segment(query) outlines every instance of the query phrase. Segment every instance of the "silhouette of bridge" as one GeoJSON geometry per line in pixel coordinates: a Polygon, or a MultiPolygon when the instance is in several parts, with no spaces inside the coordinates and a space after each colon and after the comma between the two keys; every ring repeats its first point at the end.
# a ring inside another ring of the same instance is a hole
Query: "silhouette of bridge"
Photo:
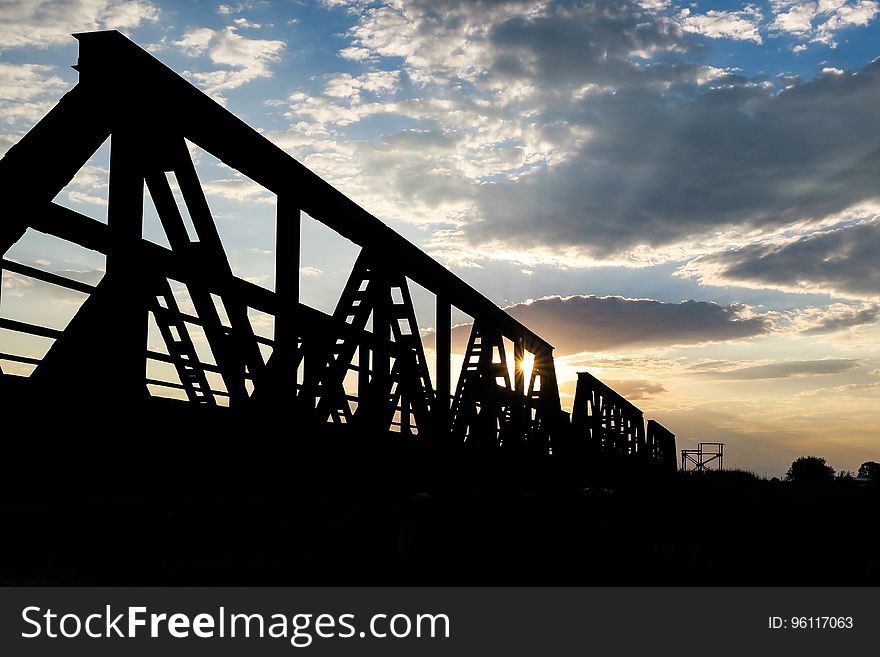
{"type": "Polygon", "coordinates": [[[541,459],[584,458],[607,452],[675,471],[675,436],[654,421],[644,422],[643,412],[589,374],[579,376],[571,418],[562,410],[551,345],[448,270],[118,32],[79,33],[79,83],[0,160],[0,182],[6,207],[0,225],[0,250],[4,255],[30,228],[107,256],[104,276],[96,286],[32,265],[3,258],[2,271],[80,292],[88,297],[64,330],[0,317],[0,329],[54,341],[41,359],[0,344],[0,360],[33,366],[30,376],[2,375],[3,415],[6,425],[25,412],[18,429],[31,432],[65,409],[70,422],[94,428],[99,418],[122,434],[143,423],[158,438],[181,421],[195,440],[209,441],[204,429],[247,420],[276,439],[286,435],[317,443],[324,434],[387,437],[485,453],[514,452],[541,459]],[[187,145],[187,140],[276,195],[275,288],[272,292],[233,274],[187,145]],[[306,213],[361,248],[332,315],[300,302],[300,213],[306,213]],[[108,211],[105,224],[52,201],[111,134],[108,211]],[[408,283],[415,282],[435,296],[436,309],[433,381],[408,283]],[[453,391],[451,367],[453,307],[473,318],[461,372],[453,391]],[[169,248],[143,238],[145,187],[154,202],[169,248]],[[250,308],[275,318],[272,338],[257,335],[249,319],[250,308]],[[173,368],[178,380],[147,378],[145,365],[152,360],[173,368]],[[216,363],[206,363],[197,353],[194,331],[203,332],[216,363]],[[165,349],[148,349],[148,327],[156,325],[165,349]],[[184,284],[193,308],[182,308],[172,286],[184,284]],[[185,207],[179,205],[166,173],[174,172],[185,207]],[[183,218],[189,214],[195,234],[189,235],[183,218]],[[522,365],[527,355],[535,361],[529,372],[522,365]],[[162,392],[175,391],[182,399],[169,399],[162,392]]]}

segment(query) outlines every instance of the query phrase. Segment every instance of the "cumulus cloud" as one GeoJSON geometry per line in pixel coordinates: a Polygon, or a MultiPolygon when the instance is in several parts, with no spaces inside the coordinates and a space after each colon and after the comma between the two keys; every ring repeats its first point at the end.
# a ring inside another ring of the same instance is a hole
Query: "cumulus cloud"
{"type": "Polygon", "coordinates": [[[880,218],[870,221],[816,232],[780,243],[755,243],[738,249],[705,255],[696,259],[682,268],[681,274],[695,276],[701,283],[714,285],[732,284],[775,289],[791,292],[822,292],[839,296],[871,300],[880,299],[880,270],[877,266],[877,254],[880,250],[880,218]]]}
{"type": "Polygon", "coordinates": [[[836,33],[847,28],[867,25],[877,17],[880,6],[875,0],[820,0],[816,2],[802,2],[802,0],[771,0],[770,6],[774,17],[767,28],[772,32],[784,32],[813,42],[822,43],[833,47],[837,45],[834,37],[836,33]]]}
{"type": "Polygon", "coordinates": [[[681,12],[679,21],[685,31],[694,33],[711,38],[729,38],[737,40],[749,40],[761,44],[762,40],[760,32],[760,24],[763,18],[761,11],[752,5],[747,5],[744,9],[737,11],[728,11],[710,10],[704,14],[694,13],[685,7],[681,12]]]}
{"type": "Polygon", "coordinates": [[[809,41],[821,43],[836,47],[835,37],[836,33],[847,28],[867,25],[875,19],[880,9],[880,5],[874,0],[820,0],[816,2],[804,2],[800,0],[771,0],[771,10],[774,15],[774,19],[767,28],[771,31],[787,33],[799,37],[803,37],[809,41]]]}
{"type": "Polygon", "coordinates": [[[233,23],[240,28],[257,30],[266,27],[272,27],[272,24],[265,24],[253,22],[243,17],[239,18],[233,19],[233,23]]]}
{"type": "MultiPolygon", "coordinates": [[[[69,86],[56,72],[53,66],[30,64],[15,64],[0,62],[0,122],[15,133],[20,133],[40,119],[50,110],[58,96],[69,86]]],[[[14,141],[17,135],[9,135],[9,142],[14,141]]]]}
{"type": "Polygon", "coordinates": [[[265,6],[269,4],[263,0],[258,2],[254,1],[255,2],[241,2],[233,4],[228,4],[222,3],[217,6],[216,10],[218,14],[225,16],[236,14],[252,9],[257,6],[265,6]]]}
{"type": "Polygon", "coordinates": [[[386,71],[381,70],[377,71],[370,71],[356,77],[346,73],[330,77],[324,91],[327,96],[359,100],[362,93],[366,92],[378,95],[395,91],[399,85],[400,71],[392,70],[386,71]]]}
{"type": "Polygon", "coordinates": [[[51,0],[15,0],[0,3],[0,49],[17,48],[30,46],[43,47],[70,43],[70,33],[107,29],[132,29],[146,22],[157,21],[160,10],[152,3],[146,0],[69,0],[62,2],[51,0]]]}
{"type": "Polygon", "coordinates": [[[66,86],[66,82],[54,73],[54,67],[34,64],[12,64],[0,61],[0,102],[22,102],[31,101],[48,93],[56,93],[66,86]]]}
{"type": "Polygon", "coordinates": [[[247,38],[238,34],[236,26],[228,26],[223,29],[198,28],[186,32],[180,40],[173,44],[192,56],[206,56],[215,64],[226,68],[206,72],[196,71],[184,72],[211,95],[222,100],[223,92],[237,88],[255,79],[272,76],[271,64],[280,60],[281,54],[287,46],[282,40],[257,39],[247,38]]]}
{"type": "Polygon", "coordinates": [[[810,33],[813,28],[813,20],[818,13],[818,2],[808,2],[777,0],[772,5],[775,16],[770,25],[771,29],[799,36],[810,33]]]}

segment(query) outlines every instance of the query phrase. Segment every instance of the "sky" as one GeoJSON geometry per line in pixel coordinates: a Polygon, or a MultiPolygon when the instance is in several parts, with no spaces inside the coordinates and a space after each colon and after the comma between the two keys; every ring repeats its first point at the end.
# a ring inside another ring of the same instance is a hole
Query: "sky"
{"type": "MultiPolygon", "coordinates": [[[[872,0],[840,0],[751,2],[443,0],[233,2],[136,0],[0,1],[0,153],[9,148],[77,82],[74,32],[117,28],[553,344],[564,407],[570,408],[577,371],[591,371],[675,433],[681,449],[706,441],[726,442],[726,465],[779,477],[797,456],[822,455],[835,470],[857,470],[861,462],[880,458],[880,183],[880,3],[872,0]]],[[[274,197],[199,149],[191,149],[235,273],[270,289],[274,286],[274,197]]],[[[302,300],[330,313],[358,249],[308,217],[303,220],[302,300]]],[[[0,315],[63,329],[83,298],[8,272],[4,273],[0,315]]],[[[30,231],[5,257],[91,282],[101,278],[104,260],[91,252],[76,252],[30,231]]],[[[55,201],[101,220],[105,218],[109,144],[105,144],[55,201]]],[[[1,351],[39,356],[49,347],[0,331],[1,351]]],[[[430,306],[414,291],[422,330],[432,329],[430,306]]],[[[148,202],[144,236],[162,240],[148,202]]],[[[29,366],[2,361],[3,371],[27,375],[29,366]]]]}

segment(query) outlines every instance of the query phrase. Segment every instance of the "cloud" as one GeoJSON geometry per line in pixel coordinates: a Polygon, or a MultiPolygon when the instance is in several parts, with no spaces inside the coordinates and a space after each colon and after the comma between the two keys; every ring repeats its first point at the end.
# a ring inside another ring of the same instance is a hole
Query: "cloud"
{"type": "Polygon", "coordinates": [[[219,4],[216,9],[217,13],[224,16],[240,13],[252,9],[256,6],[262,6],[264,7],[269,3],[265,2],[239,2],[241,3],[229,4],[219,4]]]}
{"type": "Polygon", "coordinates": [[[13,64],[0,61],[0,122],[7,125],[16,133],[22,132],[43,117],[55,103],[57,98],[69,85],[56,72],[55,67],[35,64],[13,64]]]}
{"type": "MultiPolygon", "coordinates": [[[[317,99],[330,100],[329,104],[341,102],[337,99],[345,99],[351,108],[355,108],[362,103],[364,94],[374,96],[383,96],[395,92],[399,87],[400,71],[390,70],[380,70],[376,71],[370,71],[356,77],[346,73],[329,76],[321,96],[317,99]]],[[[306,100],[312,97],[306,94],[291,96],[293,103],[291,108],[295,108],[298,100],[306,100]]],[[[308,104],[303,106],[304,113],[308,113],[308,104]]],[[[312,103],[312,107],[318,106],[312,103]]],[[[362,118],[365,114],[357,118],[362,118]]]]}
{"type": "MultiPolygon", "coordinates": [[[[661,384],[642,379],[603,379],[601,381],[630,402],[653,399],[667,392],[666,388],[661,384]]],[[[559,389],[564,407],[570,409],[576,393],[577,379],[568,379],[559,382],[559,389]]]]}
{"type": "Polygon", "coordinates": [[[761,11],[752,5],[747,5],[744,9],[737,11],[727,11],[711,10],[703,14],[693,14],[689,8],[682,9],[680,16],[680,23],[685,31],[695,33],[710,38],[728,38],[736,40],[749,40],[759,44],[763,42],[759,27],[763,17],[761,11]]]}
{"type": "Polygon", "coordinates": [[[767,28],[772,32],[785,33],[836,48],[835,33],[851,27],[868,25],[875,19],[880,8],[875,0],[821,0],[817,2],[804,2],[800,0],[771,0],[771,10],[774,15],[774,19],[767,28]]]}
{"type": "Polygon", "coordinates": [[[820,2],[820,12],[822,5],[829,5],[835,8],[827,13],[827,18],[817,26],[815,40],[836,47],[836,43],[834,39],[834,34],[839,31],[854,26],[866,26],[878,15],[878,2],[871,0],[863,0],[852,2],[830,0],[825,2],[820,2]]]}
{"type": "Polygon", "coordinates": [[[482,220],[465,225],[465,235],[473,245],[504,241],[549,247],[576,246],[598,260],[629,255],[638,260],[641,248],[651,252],[695,249],[719,231],[737,229],[740,244],[748,232],[763,231],[771,233],[807,220],[819,220],[879,196],[875,182],[880,172],[880,147],[873,108],[880,103],[880,61],[855,74],[828,75],[778,91],[758,85],[732,82],[704,90],[693,88],[673,97],[643,86],[592,97],[580,115],[573,115],[591,135],[573,157],[555,167],[543,169],[514,181],[501,181],[479,187],[478,198],[482,220]]]}
{"type": "MultiPolygon", "coordinates": [[[[696,47],[682,37],[681,29],[673,20],[659,16],[649,16],[637,6],[626,2],[588,2],[575,5],[564,3],[548,3],[544,13],[529,11],[505,18],[489,29],[482,65],[498,79],[489,82],[488,86],[504,84],[507,79],[525,80],[542,87],[573,84],[618,84],[622,82],[649,81],[675,73],[675,68],[662,65],[644,67],[637,64],[632,57],[647,58],[659,53],[689,50],[696,47]]],[[[465,74],[479,69],[472,66],[463,70],[465,74]]]]}
{"type": "Polygon", "coordinates": [[[4,272],[2,278],[2,288],[5,295],[17,298],[22,298],[34,284],[33,279],[29,277],[25,277],[13,272],[4,272]]]}
{"type": "Polygon", "coordinates": [[[253,30],[261,29],[264,27],[271,27],[273,24],[265,24],[252,22],[242,16],[241,18],[233,19],[233,22],[237,27],[245,29],[255,29],[253,30]]]}
{"type": "Polygon", "coordinates": [[[18,103],[34,100],[48,94],[56,94],[67,86],[66,82],[54,73],[54,67],[45,65],[29,64],[13,64],[5,62],[0,62],[0,102],[5,103],[9,102],[18,103]]]}
{"type": "Polygon", "coordinates": [[[370,59],[372,55],[370,49],[352,46],[351,46],[339,50],[338,55],[343,58],[357,62],[364,62],[370,59]]]}
{"type": "Polygon", "coordinates": [[[70,269],[60,269],[53,272],[63,277],[68,278],[92,285],[97,285],[103,277],[105,272],[103,270],[95,269],[80,270],[70,269]]]}
{"type": "Polygon", "coordinates": [[[714,380],[725,380],[736,381],[773,379],[838,374],[852,370],[860,365],[860,361],[852,359],[824,359],[822,360],[808,360],[782,361],[757,365],[741,366],[735,363],[717,362],[700,364],[691,368],[698,376],[714,380]]]}
{"type": "Polygon", "coordinates": [[[108,200],[104,197],[75,190],[68,190],[66,193],[67,197],[71,202],[78,203],[82,203],[106,207],[108,206],[108,200]]]}
{"type": "Polygon", "coordinates": [[[845,330],[855,327],[875,323],[880,317],[880,305],[869,305],[859,308],[848,307],[841,304],[832,304],[813,325],[800,331],[806,335],[826,334],[845,330]]]}
{"type": "Polygon", "coordinates": [[[103,207],[108,206],[109,180],[109,170],[104,167],[88,164],[79,169],[71,181],[59,194],[57,198],[61,201],[64,197],[73,204],[84,204],[103,207]]]}
{"type": "Polygon", "coordinates": [[[282,40],[256,39],[242,37],[235,26],[228,26],[223,29],[198,28],[186,32],[181,40],[173,43],[187,54],[193,56],[206,56],[215,64],[226,68],[206,72],[194,71],[184,72],[212,95],[222,99],[222,92],[237,88],[256,79],[273,76],[270,65],[280,60],[281,54],[287,46],[282,40]]]}
{"type": "Polygon", "coordinates": [[[615,84],[664,84],[668,78],[701,83],[727,75],[715,67],[643,61],[639,58],[697,48],[674,20],[631,2],[535,3],[511,0],[489,3],[415,0],[358,8],[358,21],[349,33],[350,41],[339,53],[381,70],[331,76],[321,93],[298,89],[287,98],[292,129],[281,137],[292,153],[374,213],[391,220],[457,225],[478,220],[480,185],[500,179],[512,179],[565,162],[590,138],[589,130],[566,116],[568,108],[593,94],[608,93],[615,84]],[[385,117],[402,127],[401,132],[382,135],[378,144],[353,141],[352,126],[372,117],[385,117]],[[307,131],[324,138],[305,140],[295,134],[307,131]],[[385,82],[371,93],[371,83],[385,82]],[[436,140],[424,149],[428,137],[436,140]],[[397,67],[394,78],[387,68],[397,67]]]}
{"type": "MultiPolygon", "coordinates": [[[[848,333],[853,329],[872,325],[880,319],[880,305],[868,302],[836,302],[820,306],[812,306],[783,310],[766,311],[762,316],[770,322],[773,332],[777,334],[803,335],[807,336],[843,333],[848,333]]],[[[847,335],[842,337],[848,340],[847,335]]]]}
{"type": "Polygon", "coordinates": [[[860,383],[846,384],[838,386],[814,389],[802,392],[798,394],[798,398],[806,398],[819,396],[826,397],[833,394],[843,396],[847,401],[855,396],[867,396],[871,397],[880,395],[880,382],[874,382],[872,383],[860,383]]]}
{"type": "Polygon", "coordinates": [[[819,231],[781,243],[755,243],[738,249],[711,254],[696,259],[679,270],[682,274],[696,277],[703,285],[742,285],[754,287],[778,289],[789,292],[823,292],[838,296],[870,300],[880,299],[880,270],[877,266],[877,254],[880,250],[880,218],[865,222],[819,231]]]}
{"type": "Polygon", "coordinates": [[[628,400],[633,401],[647,399],[651,399],[663,393],[667,392],[666,388],[661,384],[645,380],[612,380],[610,379],[603,382],[628,400]]]}
{"type": "Polygon", "coordinates": [[[783,0],[771,3],[775,17],[770,25],[770,29],[788,33],[798,36],[809,34],[813,28],[812,22],[818,13],[818,3],[814,2],[788,1],[783,0]]]}
{"type": "Polygon", "coordinates": [[[214,196],[241,202],[260,202],[271,203],[275,202],[275,196],[265,188],[251,180],[243,177],[210,180],[202,182],[202,188],[207,195],[214,196]]]}
{"type": "Polygon", "coordinates": [[[621,353],[610,352],[594,353],[582,352],[566,356],[557,356],[556,365],[575,370],[586,368],[591,371],[615,371],[615,376],[642,375],[646,372],[670,374],[679,372],[686,359],[680,356],[673,358],[633,352],[629,350],[621,353]]]}
{"type": "Polygon", "coordinates": [[[109,29],[132,29],[144,23],[158,20],[159,10],[154,4],[145,0],[67,0],[61,3],[54,0],[15,0],[0,3],[0,49],[16,48],[32,46],[43,47],[70,43],[70,33],[109,29]]]}
{"type": "MultiPolygon", "coordinates": [[[[563,356],[580,352],[616,350],[626,347],[639,347],[690,344],[741,339],[765,334],[769,329],[768,321],[760,317],[742,318],[744,308],[737,306],[721,306],[712,302],[689,301],[678,303],[666,303],[649,299],[632,299],[616,296],[601,297],[586,295],[564,297],[552,296],[506,307],[505,311],[555,346],[555,355],[563,356]]],[[[467,326],[458,330],[466,337],[467,326]]]]}
{"type": "MultiPolygon", "coordinates": [[[[47,298],[51,301],[58,300],[67,303],[82,303],[84,297],[83,293],[61,286],[40,281],[31,277],[7,271],[3,275],[2,286],[4,294],[20,299],[29,297],[36,301],[47,298]]],[[[84,270],[64,269],[54,269],[42,267],[52,273],[70,279],[95,286],[100,282],[104,275],[104,271],[95,269],[84,270]]]]}
{"type": "MultiPolygon", "coordinates": [[[[779,14],[794,8],[775,5],[767,21],[751,6],[737,12],[686,13],[670,3],[606,2],[491,2],[403,0],[365,5],[342,2],[357,18],[340,53],[376,70],[367,73],[387,76],[393,66],[400,74],[378,94],[364,93],[364,73],[330,76],[321,94],[299,90],[289,96],[286,115],[296,127],[284,136],[292,152],[371,211],[387,220],[435,224],[437,230],[429,248],[446,262],[476,264],[489,257],[513,260],[528,270],[539,263],[584,267],[598,262],[637,265],[685,259],[817,222],[878,197],[874,182],[880,172],[880,138],[876,137],[874,108],[880,104],[880,64],[805,81],[791,76],[749,79],[729,70],[698,64],[705,36],[759,40],[779,14]],[[368,144],[351,138],[357,123],[380,115],[403,127],[368,144]],[[414,136],[436,137],[430,148],[422,148],[414,136]],[[309,140],[295,138],[300,131],[323,136],[309,140]]],[[[824,22],[848,3],[822,4],[824,22]]]]}

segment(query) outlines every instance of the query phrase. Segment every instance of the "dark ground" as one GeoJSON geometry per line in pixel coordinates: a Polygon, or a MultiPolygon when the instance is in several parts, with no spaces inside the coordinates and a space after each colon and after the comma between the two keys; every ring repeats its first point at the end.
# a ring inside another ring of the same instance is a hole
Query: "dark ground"
{"type": "Polygon", "coordinates": [[[0,584],[373,585],[412,584],[423,585],[644,585],[855,585],[880,584],[877,518],[880,499],[878,487],[806,486],[760,480],[739,471],[698,476],[680,474],[665,481],[577,489],[544,482],[530,490],[454,488],[393,493],[385,485],[340,488],[320,487],[311,492],[274,490],[271,494],[161,494],[163,474],[156,472],[157,493],[116,500],[76,498],[2,504],[0,508],[4,536],[0,550],[0,584]]]}
{"type": "Polygon", "coordinates": [[[3,437],[0,455],[0,584],[417,585],[879,585],[880,577],[880,487],[834,484],[810,486],[763,480],[742,472],[667,475],[594,456],[505,456],[401,444],[391,437],[323,435],[320,440],[290,426],[290,416],[264,422],[220,412],[194,417],[179,413],[187,405],[151,406],[147,412],[128,412],[121,408],[70,406],[1,388],[3,437]]]}

